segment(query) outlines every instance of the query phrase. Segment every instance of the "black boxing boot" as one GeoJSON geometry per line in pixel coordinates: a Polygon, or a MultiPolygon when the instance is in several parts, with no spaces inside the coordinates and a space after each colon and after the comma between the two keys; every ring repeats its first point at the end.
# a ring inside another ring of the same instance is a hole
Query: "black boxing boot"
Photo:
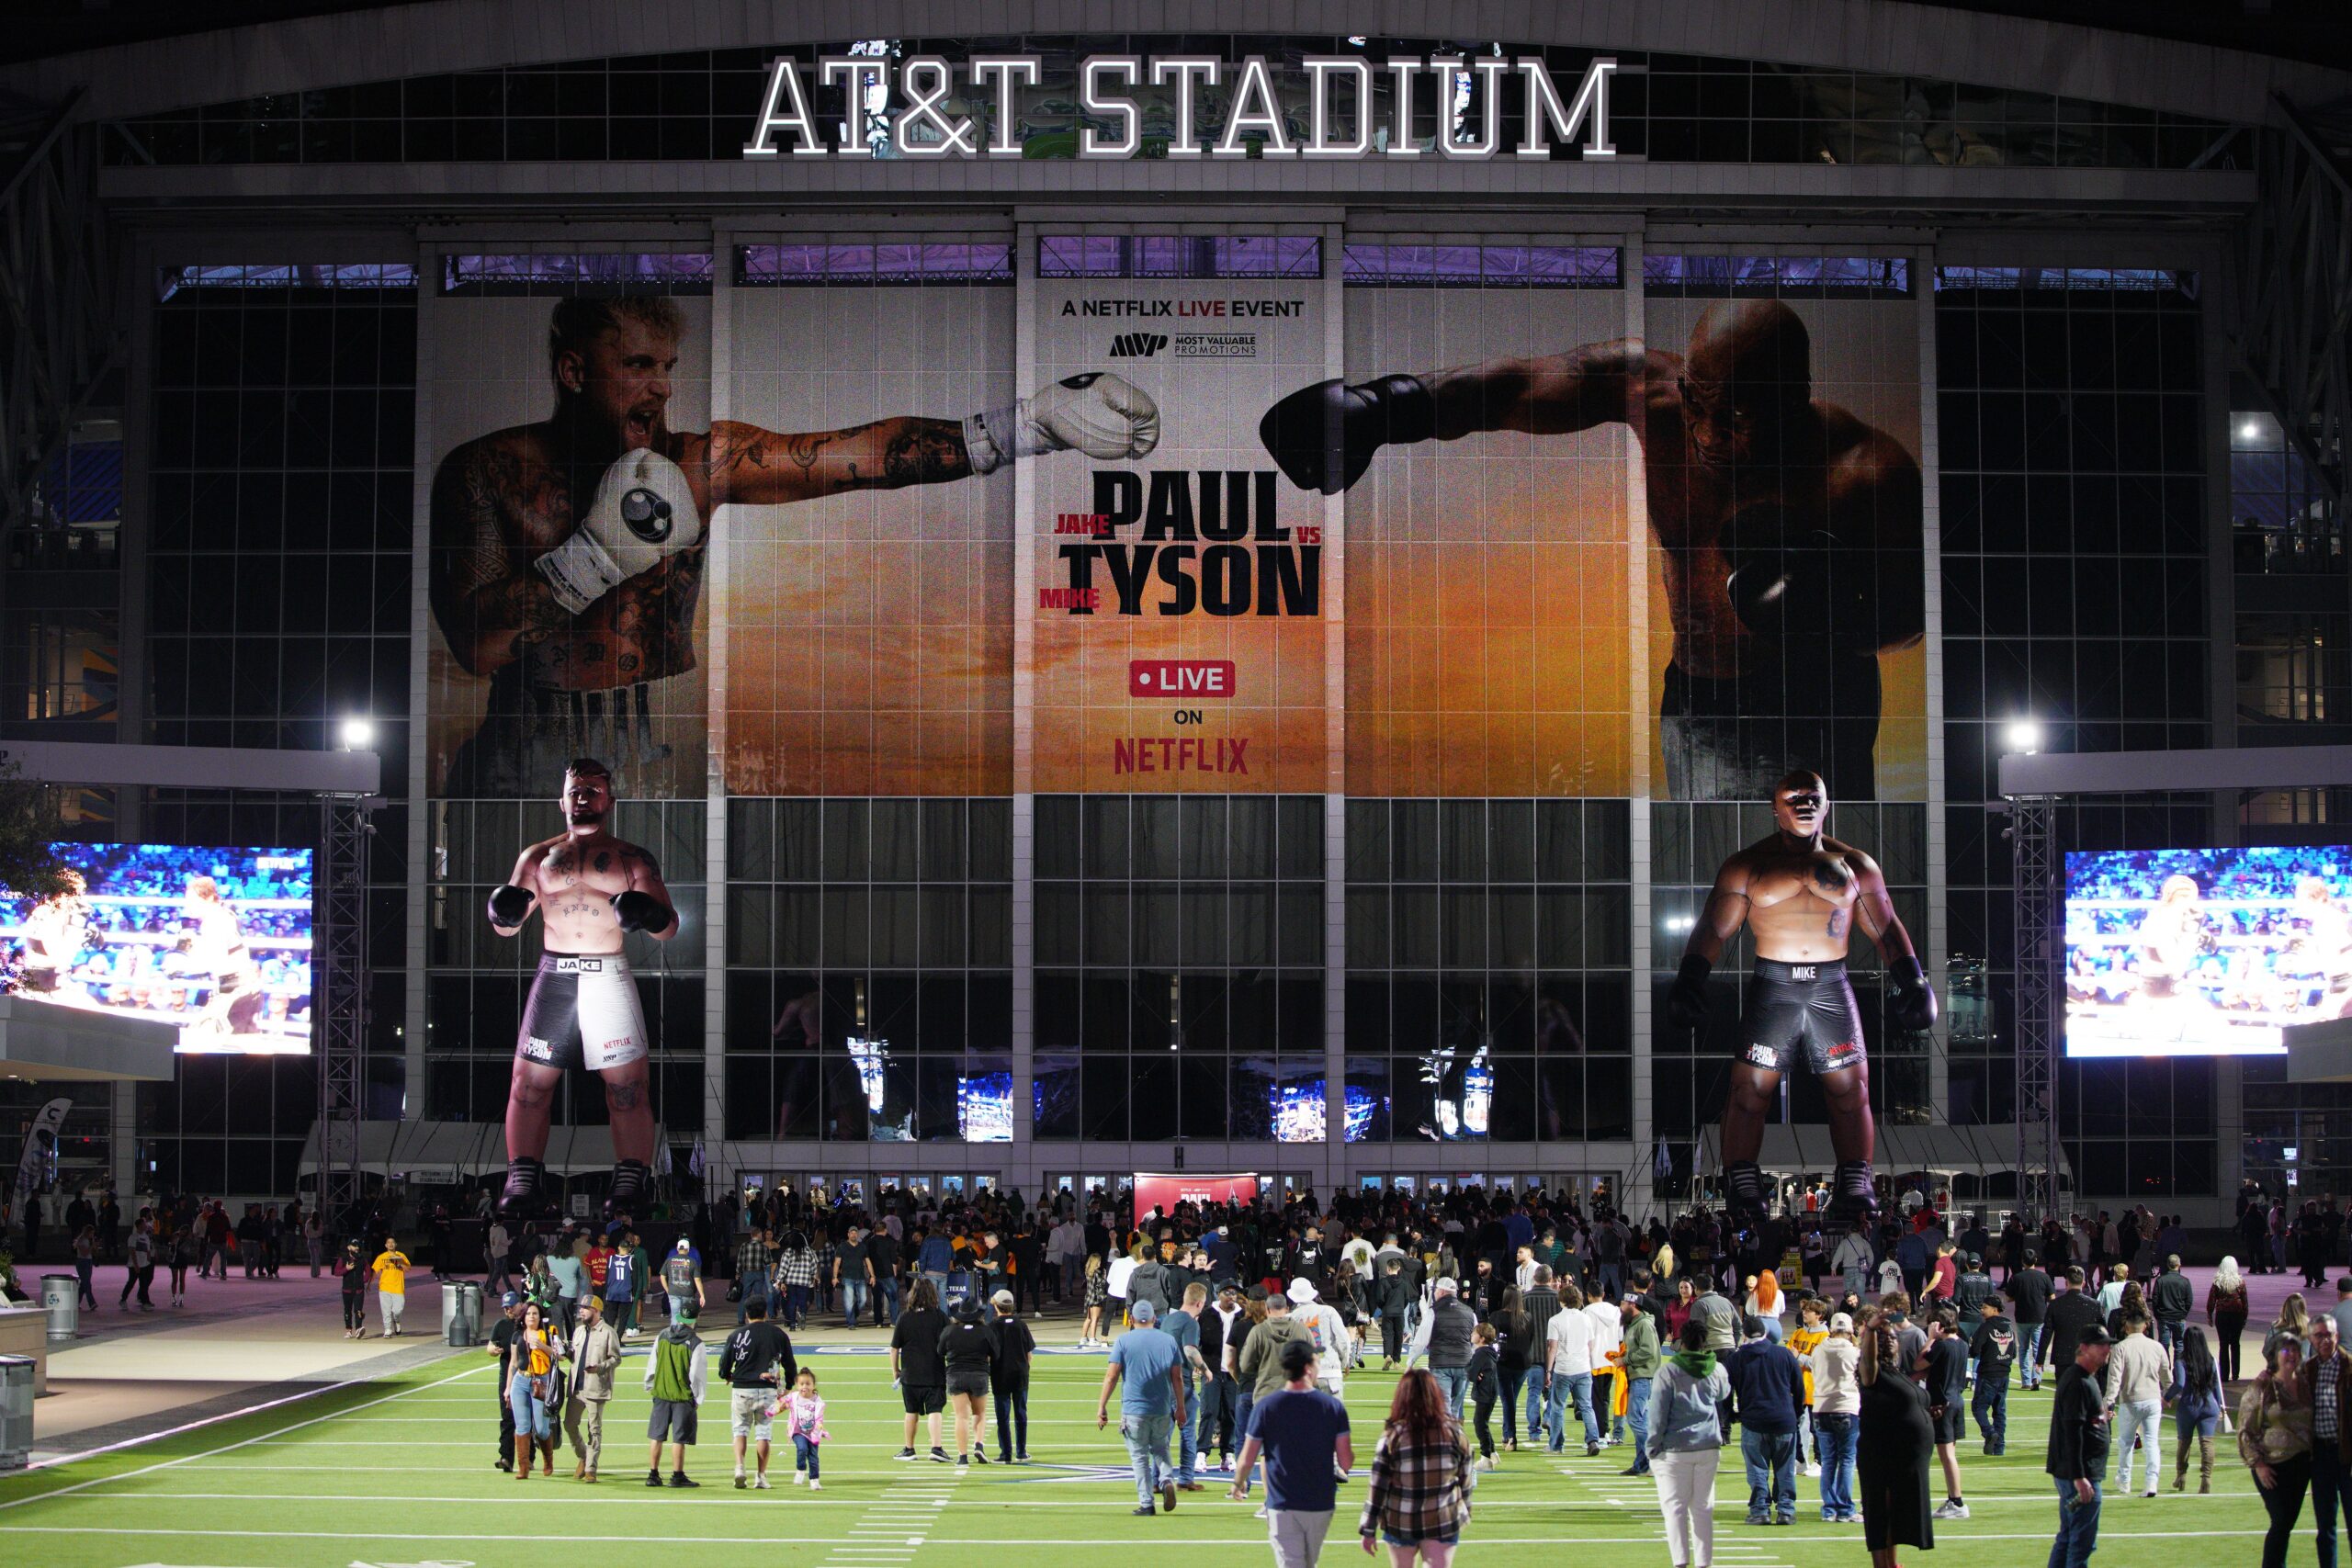
{"type": "Polygon", "coordinates": [[[506,1213],[519,1215],[527,1214],[536,1207],[545,1185],[545,1168],[541,1160],[528,1156],[511,1156],[507,1179],[498,1205],[506,1213]]]}
{"type": "Polygon", "coordinates": [[[1746,1226],[1759,1223],[1768,1215],[1764,1178],[1758,1165],[1754,1161],[1726,1162],[1724,1170],[1726,1201],[1736,1223],[1746,1226]]]}
{"type": "Polygon", "coordinates": [[[640,1203],[650,1189],[650,1172],[645,1162],[624,1159],[616,1165],[605,1205],[605,1213],[608,1219],[623,1213],[630,1212],[640,1203]]]}
{"type": "Polygon", "coordinates": [[[1871,1161],[1841,1161],[1835,1169],[1826,1215],[1831,1227],[1849,1229],[1866,1228],[1874,1218],[1878,1207],[1871,1161]]]}

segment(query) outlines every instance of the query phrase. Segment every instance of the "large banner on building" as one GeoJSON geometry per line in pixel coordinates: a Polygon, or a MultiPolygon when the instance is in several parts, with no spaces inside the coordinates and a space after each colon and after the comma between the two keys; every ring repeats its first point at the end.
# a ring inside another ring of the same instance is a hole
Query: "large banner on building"
{"type": "Polygon", "coordinates": [[[1821,773],[1838,799],[1927,799],[1918,312],[1900,261],[1658,256],[1645,309],[1644,471],[1652,548],[1650,649],[1656,712],[1653,795],[1668,800],[1763,800],[1782,773],[1799,766],[1821,773]]]}
{"type": "Polygon", "coordinates": [[[1624,421],[1625,310],[1614,249],[1516,245],[1441,247],[1351,245],[1351,261],[1370,276],[1346,292],[1349,381],[1411,376],[1439,402],[1437,437],[1382,447],[1347,491],[1347,787],[1351,795],[1621,796],[1631,788],[1631,551],[1626,466],[1635,446],[1624,421]]]}
{"type": "Polygon", "coordinates": [[[714,455],[709,412],[709,300],[657,294],[588,297],[451,292],[428,299],[421,324],[422,388],[430,451],[428,491],[427,790],[435,796],[512,799],[555,795],[568,760],[586,754],[605,761],[621,795],[643,799],[698,795],[706,789],[708,627],[702,591],[711,540],[738,525],[738,501],[769,475],[743,468],[741,444],[714,455]]]}
{"type": "Polygon", "coordinates": [[[1035,288],[1036,354],[1040,386],[1091,377],[1113,377],[1141,393],[1157,413],[1157,444],[1131,462],[1055,462],[1037,468],[1033,514],[1020,521],[1035,564],[1035,602],[1020,609],[1033,618],[1035,705],[1035,787],[1041,792],[1322,793],[1328,786],[1327,616],[1335,613],[1321,498],[1283,481],[1258,433],[1261,417],[1282,394],[1328,375],[1322,283],[1312,278],[1137,279],[1042,280],[1035,288]]]}
{"type": "MultiPolygon", "coordinates": [[[[757,795],[1002,795],[1012,791],[1013,469],[978,475],[940,459],[949,446],[960,452],[964,417],[1014,404],[1014,289],[992,283],[763,285],[771,248],[753,247],[729,300],[730,416],[744,424],[784,434],[776,461],[818,477],[809,493],[773,506],[739,508],[727,539],[725,783],[730,793],[757,795]]],[[[1037,456],[1045,469],[1083,468],[1077,453],[1037,456]]]]}

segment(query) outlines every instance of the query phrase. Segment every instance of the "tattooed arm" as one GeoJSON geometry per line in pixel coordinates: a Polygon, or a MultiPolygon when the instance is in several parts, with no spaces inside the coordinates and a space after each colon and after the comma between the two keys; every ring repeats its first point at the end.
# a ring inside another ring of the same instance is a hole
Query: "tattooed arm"
{"type": "Polygon", "coordinates": [[[515,547],[507,524],[509,509],[560,505],[568,516],[569,498],[548,489],[560,484],[492,440],[471,442],[449,454],[437,471],[431,494],[429,586],[432,607],[454,656],[469,674],[486,676],[515,660],[524,646],[571,630],[574,617],[555,600],[548,580],[526,567],[526,552],[515,547]]]}
{"type": "Polygon", "coordinates": [[[628,876],[628,891],[646,895],[659,904],[663,910],[672,912],[667,926],[645,932],[657,940],[667,940],[677,932],[680,923],[674,913],[674,905],[667,890],[655,858],[650,852],[634,845],[622,845],[622,859],[628,876]]]}
{"type": "Polygon", "coordinates": [[[896,416],[841,431],[786,434],[732,422],[719,422],[712,428],[709,448],[709,503],[780,504],[852,490],[900,488],[962,479],[972,473],[959,421],[896,416]]]}

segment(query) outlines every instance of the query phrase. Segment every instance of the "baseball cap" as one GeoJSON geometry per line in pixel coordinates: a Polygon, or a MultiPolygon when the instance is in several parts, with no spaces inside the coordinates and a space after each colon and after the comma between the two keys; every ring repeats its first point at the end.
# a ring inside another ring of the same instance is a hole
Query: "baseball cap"
{"type": "Polygon", "coordinates": [[[502,1308],[510,1309],[521,1303],[521,1298],[518,1292],[512,1291],[508,1291],[502,1295],[501,1302],[502,1308]]]}
{"type": "Polygon", "coordinates": [[[1854,1324],[1851,1314],[1841,1311],[1833,1314],[1828,1320],[1828,1331],[1832,1333],[1853,1333],[1854,1324]]]}
{"type": "Polygon", "coordinates": [[[601,1297],[592,1295],[583,1299],[583,1304],[585,1309],[602,1312],[605,1304],[601,1297]]]}
{"type": "Polygon", "coordinates": [[[680,1237],[675,1245],[674,1251],[680,1254],[688,1254],[691,1250],[691,1243],[688,1238],[680,1237]]]}
{"type": "Polygon", "coordinates": [[[1286,1292],[1294,1303],[1312,1303],[1318,1300],[1318,1294],[1315,1287],[1304,1276],[1291,1280],[1286,1292]]]}
{"type": "Polygon", "coordinates": [[[1643,1293],[1637,1290],[1628,1289],[1622,1292],[1620,1300],[1624,1303],[1639,1303],[1645,1299],[1643,1293]]]}
{"type": "Polygon", "coordinates": [[[989,1297],[990,1304],[1000,1306],[1010,1306],[1014,1304],[1014,1298],[1011,1291],[999,1289],[989,1297]]]}
{"type": "Polygon", "coordinates": [[[2095,1323],[2085,1326],[2077,1337],[2077,1346],[2102,1346],[2114,1344],[2113,1338],[2104,1327],[2095,1323]]]}
{"type": "Polygon", "coordinates": [[[1138,1324],[1147,1324],[1154,1322],[1157,1316],[1157,1310],[1149,1301],[1139,1300],[1134,1303],[1129,1309],[1129,1314],[1132,1321],[1138,1324]]]}
{"type": "Polygon", "coordinates": [[[1452,1277],[1441,1277],[1434,1282],[1433,1292],[1437,1294],[1457,1294],[1459,1290],[1458,1281],[1452,1277]]]}

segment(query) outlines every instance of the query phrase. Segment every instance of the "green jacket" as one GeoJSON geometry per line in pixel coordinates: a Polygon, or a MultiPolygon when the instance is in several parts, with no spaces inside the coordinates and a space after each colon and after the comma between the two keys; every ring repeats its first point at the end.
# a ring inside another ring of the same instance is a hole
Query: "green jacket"
{"type": "Polygon", "coordinates": [[[1654,1318],[1645,1311],[1637,1313],[1632,1324],[1625,1327],[1623,1336],[1624,1371],[1629,1380],[1653,1378],[1658,1370],[1660,1359],[1660,1344],[1654,1318]]]}

